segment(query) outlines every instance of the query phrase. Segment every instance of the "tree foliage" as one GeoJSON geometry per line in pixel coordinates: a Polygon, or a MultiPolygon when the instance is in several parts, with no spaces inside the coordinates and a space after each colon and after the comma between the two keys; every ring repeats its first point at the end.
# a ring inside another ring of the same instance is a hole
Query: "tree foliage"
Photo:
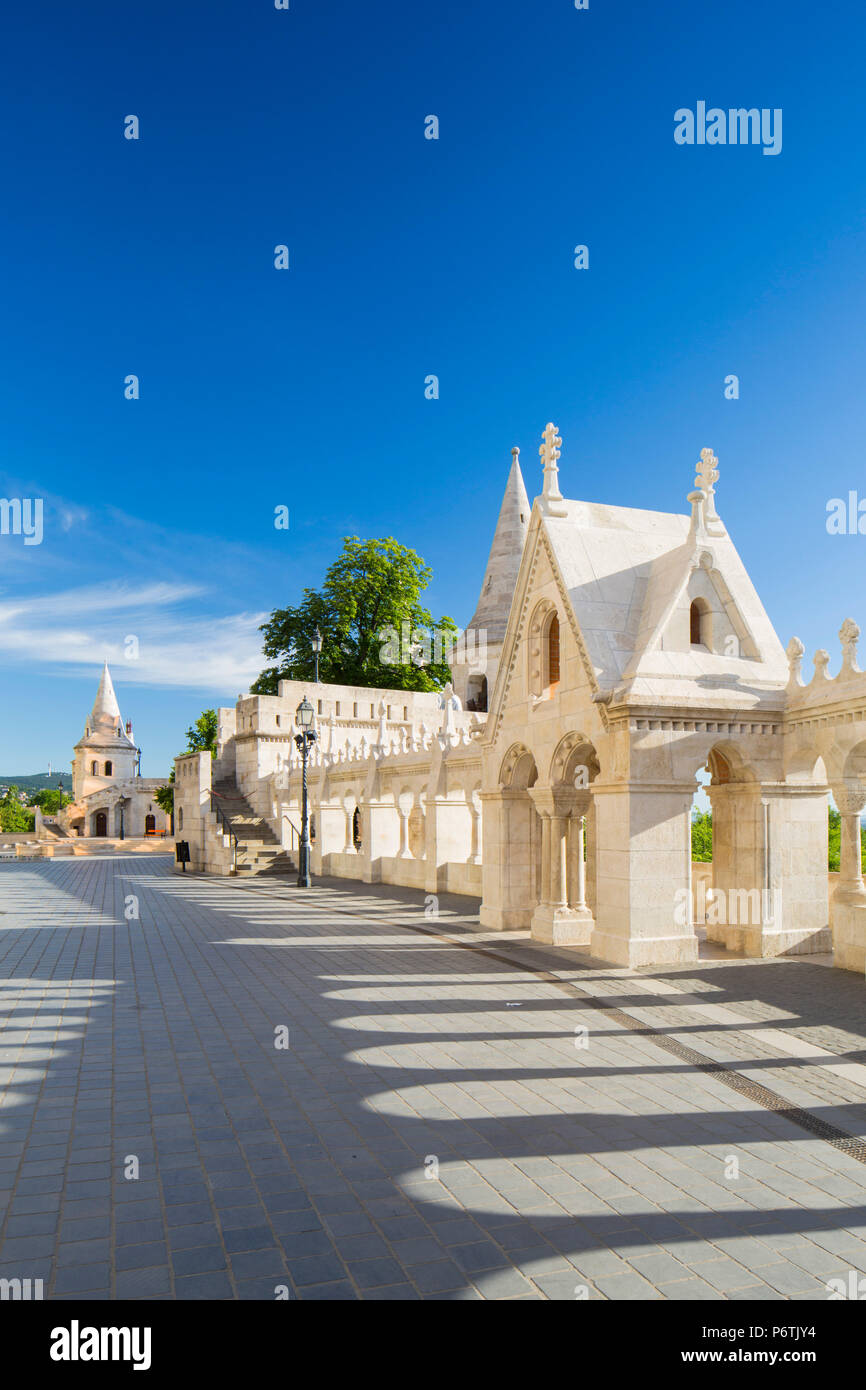
{"type": "Polygon", "coordinates": [[[356,536],[344,538],[343,551],[328,569],[320,591],[305,589],[299,606],[274,610],[262,629],[264,654],[278,663],[263,671],[251,688],[253,693],[277,694],[279,680],[312,680],[315,676],[315,660],[311,643],[317,627],[324,643],[319,662],[320,679],[333,684],[426,691],[438,690],[451,679],[446,654],[458,631],[451,618],[443,617],[436,622],[419,600],[433,573],[418,554],[391,538],[362,540],[356,536]]]}
{"type": "Polygon", "coordinates": [[[189,727],[186,732],[187,742],[187,752],[209,751],[214,758],[217,750],[218,718],[215,709],[207,709],[199,716],[194,725],[189,727]]]}
{"type": "Polygon", "coordinates": [[[153,798],[160,807],[166,814],[173,815],[174,811],[174,790],[175,772],[173,767],[168,785],[158,788],[154,793],[153,798]]]}
{"type": "Polygon", "coordinates": [[[5,795],[0,802],[0,831],[8,833],[25,833],[33,831],[35,822],[35,812],[20,802],[17,785],[12,785],[7,790],[5,795]]]}
{"type": "Polygon", "coordinates": [[[696,862],[712,862],[712,812],[695,812],[692,817],[691,832],[692,860],[696,862]]]}
{"type": "Polygon", "coordinates": [[[43,814],[51,816],[55,815],[72,801],[71,797],[59,788],[44,788],[32,794],[29,798],[29,806],[39,806],[43,814]]]}

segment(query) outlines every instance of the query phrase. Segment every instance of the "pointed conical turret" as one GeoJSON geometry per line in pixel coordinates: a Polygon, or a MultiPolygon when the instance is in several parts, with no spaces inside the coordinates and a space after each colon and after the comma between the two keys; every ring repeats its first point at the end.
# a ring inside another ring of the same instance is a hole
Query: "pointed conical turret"
{"type": "Polygon", "coordinates": [[[504,637],[528,527],[531,510],[519,462],[519,448],[512,450],[512,464],[501,507],[476,610],[468,626],[471,630],[486,630],[488,643],[501,641],[504,637]]]}
{"type": "Polygon", "coordinates": [[[89,720],[89,726],[92,731],[113,731],[123,724],[108,666],[107,660],[104,665],[97,693],[89,720]]]}

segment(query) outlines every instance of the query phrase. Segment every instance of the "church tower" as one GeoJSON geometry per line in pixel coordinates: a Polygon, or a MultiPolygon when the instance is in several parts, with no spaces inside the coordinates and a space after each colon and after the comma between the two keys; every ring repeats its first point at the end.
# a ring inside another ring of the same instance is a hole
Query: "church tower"
{"type": "Polygon", "coordinates": [[[72,763],[73,783],[73,799],[76,803],[85,797],[114,783],[133,779],[135,775],[137,750],[130,730],[124,727],[107,662],[104,665],[95,700],[83,736],[75,746],[75,756],[72,763]]]}
{"type": "Polygon", "coordinates": [[[512,463],[475,612],[452,658],[453,685],[465,708],[486,711],[495,681],[528,527],[531,509],[519,462],[519,448],[512,448],[512,463]]]}

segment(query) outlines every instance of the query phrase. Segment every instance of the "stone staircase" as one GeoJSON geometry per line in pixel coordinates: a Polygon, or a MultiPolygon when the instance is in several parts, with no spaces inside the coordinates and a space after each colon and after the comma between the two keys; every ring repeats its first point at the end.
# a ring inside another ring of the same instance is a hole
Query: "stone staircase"
{"type": "Polygon", "coordinates": [[[213,784],[214,803],[221,811],[238,842],[236,865],[237,876],[276,876],[298,874],[297,862],[282,846],[267,820],[257,814],[249,802],[241,793],[233,780],[224,779],[213,784]]]}

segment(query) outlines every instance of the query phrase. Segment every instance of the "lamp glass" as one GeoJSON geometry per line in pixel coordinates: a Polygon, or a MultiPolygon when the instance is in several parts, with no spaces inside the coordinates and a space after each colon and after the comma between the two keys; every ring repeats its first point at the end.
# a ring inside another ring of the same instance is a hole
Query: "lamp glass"
{"type": "Polygon", "coordinates": [[[309,701],[305,697],[296,709],[296,722],[299,728],[306,729],[311,726],[313,718],[313,708],[309,701]]]}
{"type": "Polygon", "coordinates": [[[316,628],[313,638],[311,640],[312,651],[317,654],[321,652],[323,644],[323,638],[318,628],[316,628]]]}

